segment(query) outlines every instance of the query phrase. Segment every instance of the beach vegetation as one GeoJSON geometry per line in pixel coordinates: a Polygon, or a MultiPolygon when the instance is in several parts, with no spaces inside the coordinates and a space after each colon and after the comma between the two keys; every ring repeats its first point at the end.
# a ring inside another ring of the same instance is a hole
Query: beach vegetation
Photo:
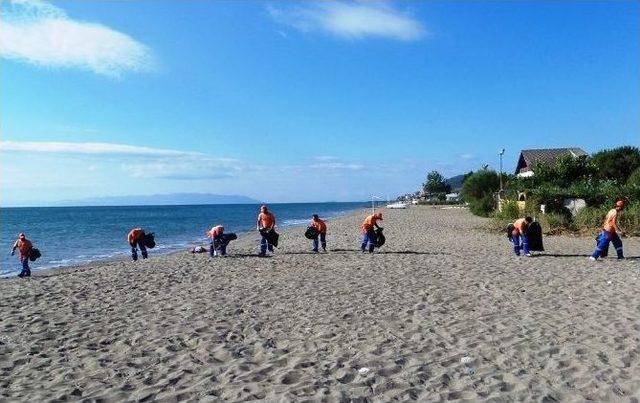
{"type": "Polygon", "coordinates": [[[423,185],[423,189],[425,193],[430,194],[441,194],[443,195],[451,191],[451,187],[443,175],[437,171],[433,170],[427,174],[427,180],[423,185]]]}
{"type": "Polygon", "coordinates": [[[496,212],[495,216],[499,219],[504,220],[506,219],[511,221],[521,217],[522,213],[519,208],[518,203],[514,200],[507,200],[502,203],[502,207],[501,211],[496,212]]]}
{"type": "Polygon", "coordinates": [[[471,174],[464,182],[462,186],[461,193],[463,200],[469,204],[469,208],[472,213],[479,216],[487,217],[492,214],[496,207],[496,193],[499,189],[500,185],[500,180],[498,175],[495,171],[487,169],[482,169],[471,174]]]}
{"type": "MultiPolygon", "coordinates": [[[[481,216],[491,215],[496,219],[495,228],[501,227],[509,220],[526,215],[539,217],[547,234],[566,232],[592,233],[600,230],[605,215],[617,200],[625,200],[628,204],[620,219],[620,226],[630,235],[640,235],[640,151],[635,147],[626,146],[598,152],[592,156],[566,157],[559,158],[554,165],[536,165],[535,175],[528,177],[518,177],[514,175],[503,176],[504,190],[502,194],[502,211],[487,212],[488,203],[481,208],[471,209],[474,214],[481,216]],[[572,212],[565,207],[567,199],[583,199],[587,207],[572,212]],[[527,197],[524,211],[518,210],[516,201],[520,193],[525,193],[527,197]],[[544,215],[540,210],[541,205],[546,206],[544,215]]],[[[491,189],[495,189],[495,184],[486,185],[489,176],[486,172],[483,177],[484,181],[475,178],[467,188],[463,187],[463,196],[471,206],[474,200],[483,197],[491,189]]]]}
{"type": "Polygon", "coordinates": [[[618,148],[603,150],[596,153],[591,157],[591,161],[597,168],[597,174],[599,179],[615,181],[620,184],[625,183],[632,173],[640,167],[640,150],[636,147],[628,146],[618,147],[618,148]]]}

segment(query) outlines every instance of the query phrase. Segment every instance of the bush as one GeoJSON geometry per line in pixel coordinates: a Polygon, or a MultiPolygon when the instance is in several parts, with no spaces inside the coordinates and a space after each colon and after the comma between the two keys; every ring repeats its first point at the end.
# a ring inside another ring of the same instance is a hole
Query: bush
{"type": "Polygon", "coordinates": [[[553,213],[549,214],[546,214],[541,217],[541,225],[548,230],[544,233],[551,234],[557,234],[562,232],[568,229],[571,230],[575,228],[572,225],[571,220],[566,216],[562,214],[553,213]]]}
{"type": "Polygon", "coordinates": [[[598,168],[587,156],[574,157],[572,156],[566,156],[558,159],[554,165],[544,164],[538,164],[534,169],[533,183],[537,185],[547,184],[560,187],[568,187],[576,181],[583,180],[588,180],[596,176],[598,168]]]}
{"type": "Polygon", "coordinates": [[[495,171],[483,169],[474,173],[464,181],[461,191],[461,195],[465,201],[470,203],[474,200],[480,200],[484,198],[488,195],[492,195],[499,190],[500,182],[499,176],[495,171]]]}
{"type": "Polygon", "coordinates": [[[472,213],[479,216],[486,217],[490,216],[495,209],[496,199],[494,195],[499,189],[500,182],[498,174],[495,171],[484,169],[471,174],[464,182],[460,193],[463,199],[469,204],[469,208],[472,213]]]}
{"type": "Polygon", "coordinates": [[[636,147],[628,146],[624,146],[609,150],[603,150],[594,154],[590,160],[598,167],[598,177],[602,179],[615,181],[619,183],[625,183],[630,176],[632,172],[640,168],[640,150],[636,147]]]}
{"type": "Polygon", "coordinates": [[[509,220],[520,218],[522,215],[516,201],[505,201],[502,205],[502,211],[495,214],[496,217],[500,219],[511,219],[509,220]]]}
{"type": "Polygon", "coordinates": [[[469,208],[471,212],[475,215],[483,217],[489,217],[495,209],[495,199],[492,194],[488,194],[480,199],[472,199],[469,203],[469,208]]]}
{"type": "Polygon", "coordinates": [[[573,220],[575,225],[578,229],[583,231],[590,230],[595,230],[601,227],[605,216],[607,212],[607,209],[600,207],[586,207],[578,212],[573,220]]]}
{"type": "Polygon", "coordinates": [[[624,211],[620,216],[619,223],[620,227],[625,231],[628,236],[640,236],[640,202],[634,202],[627,206],[624,211]]]}
{"type": "Polygon", "coordinates": [[[627,180],[626,185],[632,187],[636,186],[640,187],[640,168],[636,168],[631,174],[627,180]]]}

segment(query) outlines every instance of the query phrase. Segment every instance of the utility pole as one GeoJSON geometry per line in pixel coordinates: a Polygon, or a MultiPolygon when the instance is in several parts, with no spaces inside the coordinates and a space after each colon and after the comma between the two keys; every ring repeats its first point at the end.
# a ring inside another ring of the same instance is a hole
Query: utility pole
{"type": "Polygon", "coordinates": [[[500,170],[499,174],[500,186],[500,195],[502,195],[503,191],[503,180],[502,176],[503,168],[503,156],[505,152],[505,150],[503,147],[499,154],[500,162],[500,170]]]}

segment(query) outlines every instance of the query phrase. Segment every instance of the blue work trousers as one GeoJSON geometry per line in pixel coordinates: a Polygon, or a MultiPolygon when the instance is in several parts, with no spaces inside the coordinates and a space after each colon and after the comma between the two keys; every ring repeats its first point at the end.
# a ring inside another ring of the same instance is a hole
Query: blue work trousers
{"type": "Polygon", "coordinates": [[[22,270],[20,274],[18,275],[21,277],[29,277],[31,274],[29,264],[29,258],[26,256],[22,257],[22,255],[20,258],[22,266],[22,270]]]}
{"type": "Polygon", "coordinates": [[[624,259],[622,241],[616,232],[611,232],[603,230],[600,235],[597,246],[592,255],[592,257],[596,259],[600,257],[600,256],[604,250],[608,249],[610,243],[612,243],[615,247],[618,259],[624,259]]]}
{"type": "Polygon", "coordinates": [[[226,251],[227,243],[225,243],[222,237],[220,238],[215,238],[211,241],[209,253],[212,258],[216,253],[213,252],[217,252],[217,254],[222,256],[226,255],[226,251]]]}
{"type": "Polygon", "coordinates": [[[268,250],[273,253],[273,245],[271,245],[268,241],[266,234],[261,234],[262,237],[260,245],[260,253],[261,255],[265,255],[267,250],[268,250]]]}
{"type": "Polygon", "coordinates": [[[374,230],[370,230],[366,232],[363,236],[361,247],[362,253],[363,251],[364,253],[368,245],[368,249],[369,253],[373,253],[375,247],[376,239],[377,238],[374,230]]]}
{"type": "Polygon", "coordinates": [[[147,259],[148,255],[145,245],[143,244],[143,240],[142,240],[132,243],[131,246],[131,254],[133,261],[137,261],[138,257],[137,251],[137,247],[139,247],[141,252],[142,257],[143,259],[147,259]]]}
{"type": "Polygon", "coordinates": [[[517,256],[521,255],[520,254],[521,249],[525,255],[529,253],[529,249],[528,240],[527,236],[524,234],[520,234],[522,235],[516,235],[512,236],[512,240],[514,245],[514,251],[517,256]]]}
{"type": "Polygon", "coordinates": [[[313,239],[313,250],[314,252],[318,252],[319,243],[319,239],[323,250],[326,251],[326,235],[325,233],[321,233],[318,235],[320,236],[313,239]]]}

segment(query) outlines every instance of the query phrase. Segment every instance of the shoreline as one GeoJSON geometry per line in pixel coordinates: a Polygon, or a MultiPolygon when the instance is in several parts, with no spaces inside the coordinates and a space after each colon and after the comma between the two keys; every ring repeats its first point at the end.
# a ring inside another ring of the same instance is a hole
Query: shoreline
{"type": "MultiPolygon", "coordinates": [[[[32,267],[32,277],[45,278],[52,277],[63,271],[82,272],[89,270],[96,266],[111,265],[121,263],[133,263],[130,256],[127,245],[123,248],[128,250],[124,256],[107,258],[74,265],[50,267],[41,269],[35,269],[32,267]]],[[[153,254],[154,249],[149,249],[150,258],[146,260],[157,258],[171,257],[172,255],[191,254],[187,249],[169,250],[163,253],[153,254]]],[[[248,239],[255,235],[255,231],[250,231],[237,232],[238,238],[230,243],[231,247],[236,244],[248,239]]],[[[337,215],[328,220],[333,220],[352,215],[360,214],[369,209],[357,209],[337,215]]],[[[283,227],[280,233],[292,231],[296,229],[303,228],[307,224],[293,224],[283,227]]],[[[12,275],[0,276],[0,282],[6,280],[16,278],[22,280],[13,274],[12,275]]],[[[191,246],[200,246],[209,245],[205,242],[198,243],[193,242],[191,246]]],[[[200,254],[209,256],[205,252],[200,254]]],[[[259,249],[258,244],[255,249],[259,249]]]]}

